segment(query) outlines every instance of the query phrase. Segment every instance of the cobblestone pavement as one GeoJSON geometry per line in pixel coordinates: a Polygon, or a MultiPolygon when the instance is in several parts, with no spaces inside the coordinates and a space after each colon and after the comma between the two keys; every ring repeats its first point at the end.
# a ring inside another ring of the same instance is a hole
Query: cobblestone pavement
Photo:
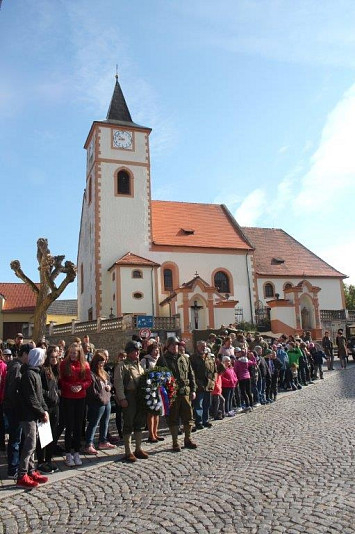
{"type": "Polygon", "coordinates": [[[157,446],[146,446],[151,458],[129,465],[121,462],[122,446],[115,454],[84,462],[83,468],[64,471],[51,476],[50,482],[31,491],[24,491],[3,483],[0,494],[0,533],[103,533],[107,532],[132,533],[199,533],[298,534],[355,533],[355,421],[355,363],[347,369],[325,373],[326,379],[282,398],[272,405],[256,409],[251,413],[229,418],[195,434],[198,447],[196,451],[184,450],[180,453],[170,453],[170,438],[157,446]]]}

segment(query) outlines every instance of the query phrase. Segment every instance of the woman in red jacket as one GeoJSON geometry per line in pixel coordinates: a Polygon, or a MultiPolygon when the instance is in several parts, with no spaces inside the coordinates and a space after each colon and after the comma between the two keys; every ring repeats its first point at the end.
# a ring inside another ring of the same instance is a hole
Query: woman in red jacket
{"type": "Polygon", "coordinates": [[[64,413],[65,431],[65,440],[66,464],[71,467],[75,465],[77,466],[82,464],[79,453],[81,444],[81,433],[85,411],[85,405],[86,391],[91,383],[91,376],[90,367],[86,360],[81,345],[74,343],[69,346],[68,353],[60,365],[60,378],[59,382],[62,400],[62,408],[64,413]],[[75,452],[72,456],[72,448],[75,452]]]}

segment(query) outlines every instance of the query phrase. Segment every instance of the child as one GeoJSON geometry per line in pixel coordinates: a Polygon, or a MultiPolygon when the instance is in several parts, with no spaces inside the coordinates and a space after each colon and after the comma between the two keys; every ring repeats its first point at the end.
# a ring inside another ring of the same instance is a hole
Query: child
{"type": "Polygon", "coordinates": [[[298,389],[302,389],[302,387],[299,382],[298,379],[298,366],[294,363],[293,362],[287,370],[286,373],[285,381],[286,379],[286,386],[288,390],[291,389],[294,391],[298,389]]]}
{"type": "Polygon", "coordinates": [[[234,371],[233,367],[231,363],[231,359],[229,356],[225,356],[222,358],[222,362],[225,367],[225,369],[221,376],[222,384],[222,394],[225,400],[225,414],[230,417],[235,414],[232,410],[232,401],[234,389],[238,382],[237,377],[234,371]]]}
{"type": "Polygon", "coordinates": [[[225,366],[221,362],[217,362],[217,376],[214,389],[212,392],[212,413],[215,420],[219,420],[224,418],[225,414],[225,400],[222,394],[222,374],[225,370],[225,366]]]}

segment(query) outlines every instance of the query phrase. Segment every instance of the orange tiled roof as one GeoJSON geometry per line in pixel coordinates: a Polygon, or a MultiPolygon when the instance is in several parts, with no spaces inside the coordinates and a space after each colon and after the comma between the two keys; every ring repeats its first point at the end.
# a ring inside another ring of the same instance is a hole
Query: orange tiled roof
{"type": "Polygon", "coordinates": [[[305,276],[322,277],[335,277],[344,278],[345,275],[336,270],[297,241],[291,236],[281,229],[263,228],[242,227],[243,232],[255,248],[254,255],[254,267],[257,274],[271,276],[275,275],[305,277],[305,276]]]}
{"type": "Polygon", "coordinates": [[[36,303],[36,294],[24,283],[0,283],[0,292],[5,298],[5,302],[3,308],[3,312],[16,313],[33,313],[36,303]]]}
{"type": "Polygon", "coordinates": [[[200,247],[209,248],[247,250],[252,248],[239,227],[225,206],[214,204],[191,203],[168,201],[151,201],[153,245],[200,247]]]}
{"type": "Polygon", "coordinates": [[[114,265],[145,266],[159,266],[159,264],[151,260],[141,257],[130,252],[129,252],[123,256],[114,263],[108,270],[111,270],[114,265]]]}

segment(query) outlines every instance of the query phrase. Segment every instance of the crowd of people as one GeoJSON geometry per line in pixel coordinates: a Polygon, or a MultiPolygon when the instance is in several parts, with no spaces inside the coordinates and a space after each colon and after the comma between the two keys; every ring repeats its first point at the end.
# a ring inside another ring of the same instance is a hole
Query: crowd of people
{"type": "MultiPolygon", "coordinates": [[[[255,407],[276,402],[279,391],[295,391],[323,379],[324,364],[330,371],[334,370],[334,345],[327,331],[320,342],[313,342],[308,331],[299,337],[283,335],[269,344],[259,333],[252,334],[227,329],[197,341],[196,350],[189,355],[185,341],[170,335],[163,346],[158,337],[142,340],[134,335],[111,363],[107,349],[95,349],[88,336],[76,338],[67,348],[64,341],[48,346],[45,341],[24,343],[22,334],[17,334],[13,347],[0,349],[0,449],[7,450],[8,476],[15,479],[18,486],[30,489],[48,481],[48,474],[59,470],[53,459],[57,455],[62,454],[68,467],[81,466],[81,453],[97,455],[100,450],[114,449],[121,438],[124,445],[124,459],[131,463],[149,456],[142,448],[143,431],[148,430],[148,443],[156,443],[165,439],[159,432],[160,416],[164,416],[172,438],[172,451],[181,452],[180,434],[185,448],[196,449],[193,433],[205,428],[212,428],[213,421],[252,411],[255,407]],[[38,422],[49,425],[52,438],[43,448],[38,435],[38,422]],[[113,406],[115,410],[116,436],[110,433],[109,425],[113,406]],[[64,431],[64,445],[58,444],[64,431]]],[[[342,368],[346,369],[348,361],[348,342],[340,328],[335,340],[342,368]]]]}

